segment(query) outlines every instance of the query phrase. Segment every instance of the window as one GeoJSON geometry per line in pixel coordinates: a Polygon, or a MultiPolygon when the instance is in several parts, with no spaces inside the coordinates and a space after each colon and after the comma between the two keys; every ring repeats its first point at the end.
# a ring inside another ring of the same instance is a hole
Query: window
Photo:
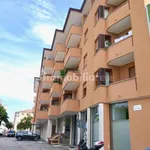
{"type": "Polygon", "coordinates": [[[41,92],[45,93],[49,93],[51,91],[48,89],[43,89],[43,91],[41,92]]]}
{"type": "Polygon", "coordinates": [[[95,22],[96,24],[100,17],[101,18],[106,18],[108,16],[109,12],[109,8],[105,6],[99,6],[99,7],[96,12],[95,15],[95,22]]]}
{"type": "Polygon", "coordinates": [[[86,54],[83,59],[83,67],[86,67],[87,65],[87,54],[86,54]]]}
{"type": "Polygon", "coordinates": [[[106,68],[100,68],[95,74],[95,87],[99,86],[100,85],[108,85],[112,83],[112,69],[106,68]]]}
{"type": "Polygon", "coordinates": [[[96,52],[100,50],[98,49],[108,48],[111,44],[111,36],[107,35],[100,34],[97,38],[95,42],[95,48],[96,52]]]}
{"type": "Polygon", "coordinates": [[[83,85],[83,97],[85,97],[87,93],[87,85],[86,81],[83,85]]]}
{"type": "Polygon", "coordinates": [[[128,103],[124,102],[125,103],[120,103],[112,104],[112,120],[115,121],[124,120],[128,120],[129,118],[128,107],[128,103]]]}
{"type": "Polygon", "coordinates": [[[59,105],[59,100],[52,100],[51,105],[59,105]]]}
{"type": "Polygon", "coordinates": [[[40,108],[41,111],[48,111],[48,105],[42,105],[40,108]]]}
{"type": "Polygon", "coordinates": [[[64,100],[68,99],[72,99],[72,93],[65,93],[64,96],[64,100]]]}
{"type": "Polygon", "coordinates": [[[84,34],[84,43],[87,41],[88,37],[88,29],[87,29],[84,34]]]}
{"type": "Polygon", "coordinates": [[[135,77],[136,75],[135,70],[135,66],[130,68],[129,69],[129,78],[135,77]]]}

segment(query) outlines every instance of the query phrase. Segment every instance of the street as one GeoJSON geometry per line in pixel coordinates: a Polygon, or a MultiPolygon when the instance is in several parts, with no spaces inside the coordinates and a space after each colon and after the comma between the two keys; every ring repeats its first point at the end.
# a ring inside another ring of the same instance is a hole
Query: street
{"type": "Polygon", "coordinates": [[[0,137],[0,150],[58,150],[61,148],[57,149],[59,148],[54,148],[53,146],[49,145],[46,143],[31,141],[18,141],[14,138],[0,137]]]}

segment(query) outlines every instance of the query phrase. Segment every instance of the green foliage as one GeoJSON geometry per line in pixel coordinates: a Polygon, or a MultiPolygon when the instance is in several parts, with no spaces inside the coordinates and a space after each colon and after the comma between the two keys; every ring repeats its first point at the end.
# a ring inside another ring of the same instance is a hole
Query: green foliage
{"type": "Polygon", "coordinates": [[[0,125],[3,120],[6,124],[8,122],[8,118],[9,118],[6,110],[1,104],[0,107],[0,125]]]}
{"type": "Polygon", "coordinates": [[[28,116],[23,118],[19,124],[17,126],[18,131],[19,130],[23,130],[30,129],[30,131],[32,126],[31,122],[32,118],[29,114],[28,116]]]}
{"type": "Polygon", "coordinates": [[[68,69],[64,69],[60,71],[60,75],[63,79],[65,77],[68,71],[68,69]]]}
{"type": "Polygon", "coordinates": [[[7,122],[6,125],[7,128],[9,129],[13,128],[13,123],[11,122],[7,122]]]}

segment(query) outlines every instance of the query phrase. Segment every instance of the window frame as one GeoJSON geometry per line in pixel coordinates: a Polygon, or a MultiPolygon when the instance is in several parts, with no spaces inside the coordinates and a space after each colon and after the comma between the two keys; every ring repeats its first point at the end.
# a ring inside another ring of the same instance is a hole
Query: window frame
{"type": "Polygon", "coordinates": [[[83,96],[83,98],[87,96],[87,81],[85,81],[82,86],[83,86],[82,92],[84,93],[82,94],[83,96]],[[86,94],[84,90],[86,89],[86,94]]]}
{"type": "Polygon", "coordinates": [[[87,53],[84,55],[84,57],[83,57],[83,70],[87,66],[87,53]],[[86,59],[85,58],[86,58],[86,59]],[[86,61],[85,61],[86,60],[86,61]]]}
{"type": "Polygon", "coordinates": [[[135,66],[131,66],[133,67],[129,67],[128,70],[129,74],[129,78],[132,78],[136,77],[136,74],[135,66]],[[131,68],[132,70],[134,67],[135,75],[135,76],[132,77],[130,70],[131,72],[131,68]]]}
{"type": "Polygon", "coordinates": [[[84,33],[84,44],[87,42],[88,38],[88,28],[87,28],[84,33]]]}
{"type": "Polygon", "coordinates": [[[110,44],[112,40],[112,39],[111,35],[107,35],[109,34],[105,35],[107,34],[99,34],[95,41],[95,45],[94,43],[95,47],[94,50],[95,48],[95,53],[97,53],[100,49],[104,49],[109,48],[105,46],[106,37],[109,37],[110,39],[110,44]],[[98,47],[96,50],[97,45],[96,47],[96,41],[98,45],[98,47]],[[103,42],[104,43],[101,42],[102,40],[103,42]],[[103,46],[102,47],[102,45],[103,45],[103,46]]]}

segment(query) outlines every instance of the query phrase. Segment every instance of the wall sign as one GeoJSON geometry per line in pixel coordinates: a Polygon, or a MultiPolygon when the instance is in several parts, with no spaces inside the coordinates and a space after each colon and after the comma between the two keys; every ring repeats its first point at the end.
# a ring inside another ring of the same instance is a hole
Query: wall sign
{"type": "Polygon", "coordinates": [[[140,105],[134,105],[133,108],[134,111],[141,111],[142,110],[142,106],[140,105]]]}

